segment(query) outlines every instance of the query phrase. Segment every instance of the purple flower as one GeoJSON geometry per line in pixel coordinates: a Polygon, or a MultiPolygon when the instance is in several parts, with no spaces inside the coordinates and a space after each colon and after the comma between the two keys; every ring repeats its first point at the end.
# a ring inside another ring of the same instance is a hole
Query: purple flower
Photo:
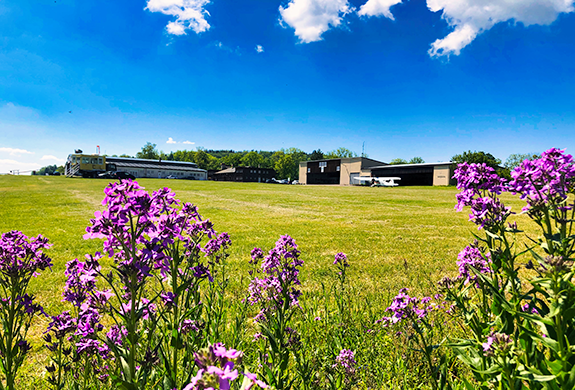
{"type": "Polygon", "coordinates": [[[231,349],[227,350],[222,343],[216,343],[213,347],[214,356],[224,359],[234,360],[242,356],[242,352],[234,349],[231,349]]]}
{"type": "Polygon", "coordinates": [[[495,170],[485,164],[470,164],[466,163],[459,164],[453,177],[458,181],[457,188],[462,191],[456,195],[457,203],[455,207],[457,211],[462,211],[464,206],[471,206],[470,220],[477,224],[479,229],[484,228],[489,228],[500,225],[510,214],[510,208],[505,206],[498,197],[504,189],[505,179],[500,178],[495,172],[495,170]]]}
{"type": "MultiPolygon", "coordinates": [[[[484,163],[478,164],[465,162],[458,165],[457,169],[455,170],[453,178],[457,180],[457,188],[465,192],[469,191],[472,193],[479,194],[484,191],[491,192],[498,195],[503,191],[505,180],[498,176],[494,169],[488,166],[484,163]]],[[[469,204],[463,204],[467,206],[469,204]]]]}
{"type": "Polygon", "coordinates": [[[255,247],[251,252],[251,259],[248,263],[256,265],[258,262],[260,260],[264,258],[264,254],[262,250],[262,249],[255,247]]]}
{"type": "Polygon", "coordinates": [[[353,375],[355,372],[355,368],[357,364],[355,360],[355,356],[353,351],[345,349],[342,349],[339,354],[335,359],[335,363],[331,367],[336,368],[340,367],[343,368],[347,375],[353,375]]]}
{"type": "Polygon", "coordinates": [[[538,310],[534,307],[532,303],[525,303],[521,308],[522,311],[525,312],[533,314],[539,314],[538,310]]]}
{"type": "Polygon", "coordinates": [[[180,333],[187,334],[191,332],[197,333],[200,332],[201,328],[203,327],[198,321],[189,319],[184,319],[186,320],[183,320],[181,325],[179,329],[180,333]]]}
{"type": "Polygon", "coordinates": [[[167,292],[165,293],[161,293],[160,296],[166,308],[170,309],[174,305],[176,297],[174,293],[172,292],[167,292]]]}
{"type": "Polygon", "coordinates": [[[22,278],[28,278],[37,275],[37,270],[44,270],[52,266],[51,259],[41,251],[51,247],[46,238],[40,235],[35,238],[29,238],[20,231],[11,231],[3,234],[0,238],[0,273],[4,275],[9,279],[13,277],[22,278]]]}
{"type": "Polygon", "coordinates": [[[277,307],[283,305],[284,300],[288,300],[291,306],[299,306],[299,301],[298,299],[301,295],[301,290],[295,286],[301,285],[298,277],[299,273],[299,268],[303,265],[303,261],[299,259],[300,252],[297,248],[295,241],[290,236],[281,236],[276,245],[263,260],[261,267],[263,274],[267,276],[263,278],[254,278],[251,282],[248,289],[249,293],[248,302],[253,305],[258,303],[262,305],[262,309],[256,318],[260,320],[264,319],[265,314],[277,307]]]}
{"type": "Polygon", "coordinates": [[[78,354],[82,354],[85,353],[89,355],[98,354],[105,359],[108,357],[109,352],[109,348],[104,344],[97,340],[87,338],[89,339],[83,339],[76,343],[77,351],[78,354]]]}
{"type": "Polygon", "coordinates": [[[257,375],[246,371],[242,374],[252,382],[252,383],[246,387],[243,388],[246,390],[250,390],[253,386],[254,384],[263,389],[265,389],[269,387],[266,383],[262,381],[257,379],[257,375]]]}
{"type": "Polygon", "coordinates": [[[128,334],[128,333],[127,329],[123,326],[113,325],[107,333],[106,335],[109,341],[118,346],[122,346],[123,342],[123,340],[128,334]]]}
{"type": "Polygon", "coordinates": [[[344,267],[348,267],[349,265],[347,261],[347,258],[345,254],[341,252],[340,252],[335,255],[334,265],[340,264],[344,267]]]}
{"type": "Polygon", "coordinates": [[[465,283],[477,283],[477,275],[472,269],[482,274],[490,273],[491,271],[490,265],[491,261],[489,251],[485,256],[476,246],[467,246],[459,253],[457,262],[456,263],[459,268],[459,279],[465,279],[465,283]]]}
{"type": "Polygon", "coordinates": [[[100,268],[98,260],[101,256],[96,252],[96,256],[91,258],[91,262],[83,262],[75,259],[66,263],[65,275],[67,278],[63,295],[63,300],[69,302],[78,307],[86,300],[90,292],[95,289],[97,275],[100,268]]]}
{"type": "Polygon", "coordinates": [[[510,336],[506,334],[492,331],[488,337],[486,342],[482,344],[484,355],[488,357],[492,357],[496,354],[500,354],[502,356],[506,356],[513,347],[513,342],[510,336]]]}
{"type": "MultiPolygon", "coordinates": [[[[557,205],[561,202],[567,199],[567,194],[574,191],[575,187],[575,166],[572,155],[564,154],[564,150],[553,148],[542,153],[541,158],[532,161],[528,160],[523,161],[520,165],[511,172],[512,179],[509,185],[509,191],[515,194],[520,194],[521,199],[526,200],[528,205],[524,208],[525,212],[533,208],[537,208],[547,204],[553,204],[557,205]]],[[[572,205],[562,207],[565,211],[571,209],[572,205]]]]}
{"type": "Polygon", "coordinates": [[[407,294],[408,288],[402,288],[393,300],[391,304],[385,311],[391,312],[391,317],[384,317],[380,320],[376,321],[376,323],[382,323],[386,326],[397,323],[406,319],[410,319],[418,321],[426,317],[428,313],[436,309],[435,305],[430,303],[432,299],[428,297],[419,298],[415,297],[411,297],[407,294]]]}
{"type": "Polygon", "coordinates": [[[52,331],[57,339],[63,339],[66,334],[73,333],[76,328],[76,320],[70,316],[69,311],[65,311],[61,314],[56,316],[51,316],[52,320],[49,324],[46,332],[52,331]]]}
{"type": "Polygon", "coordinates": [[[33,303],[33,301],[35,297],[33,295],[29,295],[26,293],[19,297],[18,296],[18,300],[23,307],[24,308],[24,312],[30,315],[33,315],[37,313],[43,314],[44,316],[48,317],[43,308],[41,305],[33,303]]]}

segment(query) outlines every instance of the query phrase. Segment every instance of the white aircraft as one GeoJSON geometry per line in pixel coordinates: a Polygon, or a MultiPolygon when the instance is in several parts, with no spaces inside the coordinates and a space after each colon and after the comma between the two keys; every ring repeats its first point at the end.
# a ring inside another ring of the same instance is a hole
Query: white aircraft
{"type": "Polygon", "coordinates": [[[394,187],[400,185],[394,181],[402,179],[399,177],[354,177],[353,180],[359,182],[351,184],[362,184],[366,185],[370,183],[372,187],[380,186],[387,187],[394,187]]]}

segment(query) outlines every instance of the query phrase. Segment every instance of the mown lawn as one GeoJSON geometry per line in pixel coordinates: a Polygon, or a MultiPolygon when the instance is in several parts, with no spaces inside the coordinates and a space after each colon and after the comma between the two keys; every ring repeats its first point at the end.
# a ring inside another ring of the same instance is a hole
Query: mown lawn
{"type": "MultiPolygon", "coordinates": [[[[318,291],[320,284],[333,276],[333,255],[340,251],[347,254],[351,265],[350,280],[358,300],[368,300],[380,312],[401,287],[409,287],[422,292],[431,292],[436,281],[445,274],[454,275],[458,271],[455,262],[458,253],[473,237],[475,226],[468,222],[467,212],[457,213],[454,209],[456,189],[452,187],[407,187],[385,188],[327,186],[290,186],[286,185],[142,179],[138,182],[151,191],[166,186],[172,188],[179,199],[197,204],[203,217],[212,219],[218,232],[229,232],[233,242],[230,259],[232,287],[240,296],[248,283],[246,270],[250,251],[256,245],[267,251],[282,234],[292,235],[299,245],[305,265],[301,277],[306,291],[318,291]]],[[[64,284],[64,266],[67,261],[99,250],[102,244],[97,240],[83,240],[82,236],[95,210],[102,209],[103,190],[107,184],[105,180],[55,177],[0,176],[0,232],[19,229],[29,236],[44,234],[53,245],[50,254],[55,266],[32,282],[32,291],[50,315],[62,311],[61,295],[64,284]]],[[[43,369],[43,353],[41,335],[48,320],[38,320],[33,329],[34,352],[25,370],[30,375],[40,376],[43,369]]],[[[521,226],[534,232],[534,226],[525,215],[515,216],[521,226]]],[[[505,196],[506,203],[519,212],[523,204],[517,199],[505,196]]]]}

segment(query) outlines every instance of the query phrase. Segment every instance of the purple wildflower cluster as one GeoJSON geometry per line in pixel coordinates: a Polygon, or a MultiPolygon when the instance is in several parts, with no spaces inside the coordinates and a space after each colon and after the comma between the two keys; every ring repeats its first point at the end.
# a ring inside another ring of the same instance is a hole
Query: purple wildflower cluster
{"type": "MultiPolygon", "coordinates": [[[[167,188],[163,188],[150,194],[132,180],[124,180],[119,183],[111,183],[105,190],[106,195],[102,203],[107,206],[107,210],[95,213],[95,218],[91,220],[92,226],[88,227],[84,238],[104,238],[104,251],[115,258],[121,275],[126,283],[134,274],[140,284],[144,278],[151,276],[151,269],[159,269],[163,277],[169,272],[172,259],[170,255],[170,246],[178,240],[186,251],[185,255],[190,256],[200,251],[219,260],[222,249],[226,249],[231,243],[228,235],[224,233],[217,236],[210,221],[201,219],[196,206],[186,202],[180,209],[174,192],[167,188]],[[200,244],[200,239],[205,236],[210,239],[203,248],[200,244]]],[[[208,277],[207,269],[193,270],[208,277]]]]}
{"type": "MultiPolygon", "coordinates": [[[[199,333],[205,325],[193,316],[200,312],[194,308],[200,305],[199,283],[203,278],[213,281],[210,269],[201,262],[204,258],[212,266],[223,258],[232,241],[227,233],[216,234],[210,220],[203,220],[195,207],[189,203],[180,204],[171,189],[163,188],[150,194],[132,180],[126,180],[111,184],[105,189],[104,211],[95,213],[84,239],[103,238],[103,252],[114,259],[115,264],[110,274],[102,274],[99,262],[103,255],[86,256],[85,262],[76,259],[67,263],[65,274],[67,278],[63,299],[73,306],[73,314],[66,312],[52,318],[45,338],[51,351],[70,352],[71,359],[66,364],[60,357],[52,360],[57,364],[70,366],[89,361],[94,373],[105,379],[107,374],[101,369],[104,361],[114,365],[116,373],[135,386],[144,387],[152,367],[159,362],[159,339],[154,334],[155,326],[163,326],[179,330],[178,334],[167,341],[167,345],[187,346],[182,338],[191,333],[199,333]],[[99,278],[112,289],[99,292],[96,287],[99,278]],[[151,285],[153,276],[160,287],[154,298],[147,295],[155,290],[151,285]],[[105,329],[102,323],[111,323],[112,327],[105,329]],[[188,305],[183,311],[181,306],[185,301],[188,305]]],[[[52,382],[62,384],[61,379],[54,376],[52,382]]],[[[175,388],[175,380],[171,379],[175,388]]]]}
{"type": "Polygon", "coordinates": [[[483,254],[479,248],[475,245],[470,245],[463,248],[465,249],[458,254],[458,260],[456,263],[459,268],[459,272],[458,279],[465,279],[465,283],[473,283],[477,284],[477,280],[478,278],[476,272],[483,274],[491,273],[490,263],[491,265],[490,253],[483,254]]]}
{"type": "Polygon", "coordinates": [[[79,308],[88,297],[89,293],[95,289],[96,283],[96,278],[100,269],[98,261],[102,256],[97,252],[95,257],[87,256],[88,261],[84,262],[74,259],[66,264],[65,274],[66,278],[65,290],[63,294],[63,301],[67,301],[79,308]]]}
{"type": "Polygon", "coordinates": [[[357,362],[356,363],[354,351],[346,349],[342,349],[339,354],[335,359],[335,363],[332,366],[332,368],[341,368],[345,371],[346,375],[351,375],[355,374],[357,362]]]}
{"type": "Polygon", "coordinates": [[[523,161],[518,167],[511,172],[512,179],[509,184],[509,192],[516,194],[520,194],[521,199],[527,200],[527,205],[524,209],[525,211],[530,209],[552,204],[557,205],[567,198],[568,193],[573,193],[575,189],[575,166],[572,155],[564,154],[564,150],[553,148],[542,153],[541,158],[532,161],[528,160],[523,161]]]}
{"type": "Polygon", "coordinates": [[[51,260],[43,251],[51,246],[46,238],[40,235],[34,238],[29,238],[20,231],[10,231],[0,236],[0,322],[2,326],[0,349],[0,365],[4,376],[0,380],[0,388],[13,390],[17,372],[31,348],[26,338],[28,330],[35,314],[41,314],[46,315],[42,306],[34,302],[34,296],[27,293],[27,289],[31,278],[39,275],[38,270],[44,270],[52,266],[51,260]]]}
{"type": "MultiPolygon", "coordinates": [[[[301,295],[301,290],[295,287],[301,284],[298,278],[299,272],[299,268],[303,265],[303,261],[299,259],[300,252],[294,239],[286,235],[281,237],[276,243],[275,247],[269,251],[269,255],[262,259],[261,270],[265,277],[263,278],[255,278],[250,282],[248,302],[252,305],[259,303],[263,306],[262,310],[255,319],[261,320],[269,310],[273,310],[273,307],[283,305],[285,300],[289,301],[289,306],[299,306],[298,300],[301,295]]],[[[255,248],[252,252],[252,260],[257,261],[263,254],[260,248],[255,248]]]]}
{"type": "Polygon", "coordinates": [[[344,267],[349,267],[347,256],[344,253],[340,252],[335,255],[334,263],[332,264],[336,265],[340,265],[344,267]]]}
{"type": "Polygon", "coordinates": [[[29,238],[20,231],[11,231],[3,234],[0,239],[0,271],[3,277],[0,280],[7,281],[12,278],[28,278],[31,276],[37,276],[37,270],[44,270],[52,266],[51,259],[41,250],[50,248],[52,245],[48,243],[48,239],[40,235],[34,238],[29,238]]]}
{"type": "Polygon", "coordinates": [[[496,173],[494,169],[484,164],[469,164],[465,162],[458,165],[453,177],[458,180],[457,188],[462,191],[456,196],[457,200],[456,211],[462,211],[464,206],[471,206],[470,220],[477,224],[479,229],[484,228],[488,228],[502,224],[510,213],[510,208],[505,206],[498,197],[504,189],[505,179],[500,178],[496,173]]]}
{"type": "Polygon", "coordinates": [[[502,356],[507,355],[513,346],[513,342],[510,336],[506,334],[492,331],[488,337],[486,342],[482,344],[484,355],[487,357],[492,357],[498,354],[502,356]]]}
{"type": "Polygon", "coordinates": [[[485,164],[471,164],[465,163],[459,164],[453,177],[458,181],[457,188],[461,190],[457,197],[457,204],[455,208],[461,212],[464,206],[471,206],[470,220],[474,221],[480,228],[488,228],[501,224],[510,213],[510,208],[504,206],[498,197],[504,190],[514,194],[520,194],[521,199],[526,200],[527,204],[522,210],[537,213],[543,206],[554,205],[560,211],[572,210],[573,205],[562,204],[568,197],[568,193],[575,193],[575,163],[571,155],[565,154],[563,150],[552,148],[542,153],[541,158],[533,160],[525,160],[511,172],[512,180],[507,183],[495,173],[494,169],[489,167],[485,164]]]}
{"type": "MultiPolygon", "coordinates": [[[[206,390],[211,389],[230,390],[230,382],[236,380],[240,375],[235,365],[240,364],[243,356],[243,352],[232,349],[227,350],[222,343],[216,343],[195,353],[195,361],[199,369],[191,381],[183,390],[206,390]]],[[[256,375],[245,371],[243,375],[248,384],[241,388],[250,389],[255,385],[261,388],[268,388],[267,384],[260,380],[258,380],[256,375]]]]}
{"type": "Polygon", "coordinates": [[[415,297],[410,297],[407,293],[408,289],[404,288],[400,289],[398,295],[393,300],[391,304],[385,311],[391,312],[391,317],[384,317],[375,323],[383,323],[383,326],[387,326],[395,324],[407,319],[419,321],[427,316],[427,314],[436,309],[438,307],[432,303],[432,297],[425,297],[421,298],[415,297]]]}

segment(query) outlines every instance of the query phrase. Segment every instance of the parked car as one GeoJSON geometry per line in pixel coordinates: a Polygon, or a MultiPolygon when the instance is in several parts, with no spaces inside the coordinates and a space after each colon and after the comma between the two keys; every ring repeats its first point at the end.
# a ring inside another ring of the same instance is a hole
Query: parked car
{"type": "Polygon", "coordinates": [[[106,172],[98,174],[97,178],[106,179],[115,179],[115,175],[112,175],[116,172],[106,172]]]}
{"type": "Polygon", "coordinates": [[[176,179],[176,176],[172,175],[169,175],[165,178],[168,179],[176,179]]]}
{"type": "Polygon", "coordinates": [[[128,179],[135,180],[136,178],[135,176],[127,172],[115,172],[116,178],[119,179],[128,179]]]}
{"type": "Polygon", "coordinates": [[[129,173],[125,172],[120,172],[108,171],[103,173],[102,173],[97,176],[98,178],[107,179],[112,179],[116,180],[127,179],[135,180],[135,176],[129,173]]]}

